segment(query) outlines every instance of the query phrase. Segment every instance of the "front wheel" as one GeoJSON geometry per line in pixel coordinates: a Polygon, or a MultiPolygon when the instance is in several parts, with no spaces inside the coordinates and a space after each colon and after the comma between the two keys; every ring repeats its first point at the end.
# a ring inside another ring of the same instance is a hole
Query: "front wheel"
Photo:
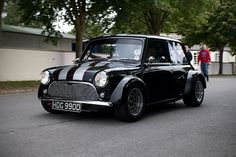
{"type": "Polygon", "coordinates": [[[194,83],[194,84],[191,90],[190,94],[189,94],[185,96],[184,96],[183,100],[186,106],[197,107],[201,106],[204,96],[204,92],[203,81],[202,83],[201,79],[198,78],[194,83]]]}
{"type": "Polygon", "coordinates": [[[123,95],[122,103],[115,108],[115,114],[118,119],[122,121],[131,122],[132,122],[136,121],[140,119],[144,112],[145,106],[145,100],[143,92],[140,87],[136,86],[129,88],[126,95],[123,95]]]}

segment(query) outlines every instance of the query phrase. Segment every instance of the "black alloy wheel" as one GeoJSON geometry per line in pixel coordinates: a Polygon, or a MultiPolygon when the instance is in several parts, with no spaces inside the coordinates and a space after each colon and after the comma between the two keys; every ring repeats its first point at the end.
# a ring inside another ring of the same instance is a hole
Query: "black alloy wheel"
{"type": "Polygon", "coordinates": [[[128,97],[127,102],[128,109],[130,113],[132,116],[136,116],[140,114],[142,111],[143,106],[144,104],[143,99],[143,95],[140,89],[138,88],[133,88],[129,93],[128,97]]]}
{"type": "Polygon", "coordinates": [[[122,121],[131,122],[133,122],[139,120],[143,114],[145,107],[145,98],[142,89],[138,86],[134,86],[130,88],[129,88],[125,95],[124,95],[122,103],[115,108],[115,114],[118,119],[122,121]]]}
{"type": "Polygon", "coordinates": [[[197,107],[201,106],[204,96],[204,92],[203,81],[202,83],[201,79],[197,78],[194,83],[192,88],[190,94],[184,96],[183,100],[186,105],[186,106],[197,107]]]}

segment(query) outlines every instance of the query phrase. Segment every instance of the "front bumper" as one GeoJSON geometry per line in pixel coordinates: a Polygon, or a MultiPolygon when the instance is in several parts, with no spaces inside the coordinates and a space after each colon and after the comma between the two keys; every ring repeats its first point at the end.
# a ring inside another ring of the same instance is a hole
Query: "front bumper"
{"type": "Polygon", "coordinates": [[[84,104],[89,105],[101,106],[106,107],[111,107],[113,106],[111,102],[95,101],[80,101],[70,100],[66,100],[58,98],[38,98],[42,101],[50,102],[54,101],[69,102],[84,104]]]}
{"type": "Polygon", "coordinates": [[[58,110],[68,112],[78,112],[80,113],[82,111],[89,112],[93,112],[98,111],[102,109],[107,109],[112,107],[114,105],[110,102],[106,102],[98,100],[99,101],[89,101],[91,100],[86,101],[74,100],[68,99],[56,98],[42,97],[44,98],[39,98],[45,110],[46,107],[46,111],[51,112],[50,110],[58,110]]]}

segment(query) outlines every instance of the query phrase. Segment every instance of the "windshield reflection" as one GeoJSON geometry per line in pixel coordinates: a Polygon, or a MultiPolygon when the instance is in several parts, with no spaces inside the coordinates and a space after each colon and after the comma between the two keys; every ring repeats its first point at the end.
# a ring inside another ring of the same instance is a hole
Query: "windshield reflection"
{"type": "Polygon", "coordinates": [[[85,61],[86,60],[103,59],[112,60],[127,60],[138,61],[140,60],[143,48],[143,41],[139,39],[135,39],[117,38],[110,38],[108,39],[103,39],[94,41],[89,43],[88,46],[85,51],[86,55],[85,55],[83,60],[85,61]]]}

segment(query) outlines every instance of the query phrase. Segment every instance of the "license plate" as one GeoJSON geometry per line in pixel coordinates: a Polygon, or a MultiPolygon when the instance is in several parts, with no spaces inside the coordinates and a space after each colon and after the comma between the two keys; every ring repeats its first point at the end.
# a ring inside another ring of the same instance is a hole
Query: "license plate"
{"type": "Polygon", "coordinates": [[[52,109],[56,110],[67,111],[72,112],[76,112],[80,113],[81,111],[81,104],[79,103],[70,102],[60,101],[53,101],[52,104],[52,109]]]}

